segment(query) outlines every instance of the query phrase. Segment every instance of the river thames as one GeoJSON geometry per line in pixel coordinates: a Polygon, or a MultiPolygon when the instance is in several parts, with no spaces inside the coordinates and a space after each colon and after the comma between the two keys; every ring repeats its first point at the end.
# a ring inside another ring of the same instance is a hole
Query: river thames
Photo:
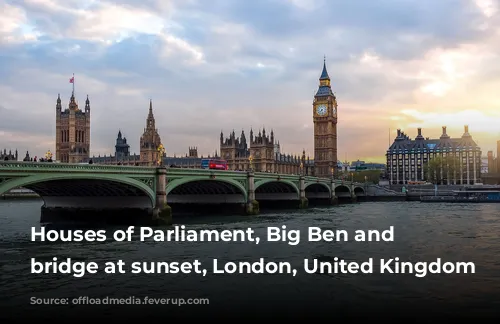
{"type": "MultiPolygon", "coordinates": [[[[109,239],[103,242],[31,242],[31,227],[39,227],[41,201],[35,200],[0,201],[0,296],[1,316],[5,318],[7,306],[9,316],[51,318],[56,311],[58,316],[93,313],[112,318],[122,315],[143,317],[147,314],[181,315],[185,318],[216,316],[222,318],[234,314],[242,318],[261,317],[293,317],[299,315],[330,317],[370,314],[400,314],[413,317],[421,314],[454,315],[466,313],[477,317],[499,315],[500,306],[500,204],[426,204],[418,202],[369,202],[303,210],[272,211],[256,216],[199,216],[176,218],[174,209],[174,222],[190,230],[245,230],[250,227],[261,238],[266,237],[268,226],[302,231],[300,243],[292,245],[287,242],[224,242],[181,242],[145,240],[118,242],[109,239]],[[225,262],[257,261],[261,258],[276,262],[288,262],[299,270],[296,275],[246,274],[184,274],[107,274],[100,272],[77,278],[69,274],[31,274],[30,260],[51,261],[53,257],[102,264],[110,261],[139,262],[200,262],[210,269],[214,258],[221,264],[225,262]],[[306,273],[303,269],[304,259],[332,262],[336,258],[352,262],[396,258],[403,261],[430,262],[438,258],[450,262],[474,262],[476,274],[427,274],[424,278],[412,274],[350,274],[306,273]],[[104,298],[130,298],[140,300],[147,298],[197,298],[209,300],[209,305],[185,305],[181,307],[169,305],[108,305],[95,306],[83,305],[50,306],[30,304],[32,297],[81,299],[104,298]],[[352,233],[356,230],[376,229],[382,231],[394,227],[394,242],[359,242],[353,241],[307,242],[308,228],[312,226],[334,231],[343,230],[352,233]]],[[[64,229],[77,229],[66,224],[64,229]]],[[[127,229],[114,227],[105,230],[127,229]]]]}

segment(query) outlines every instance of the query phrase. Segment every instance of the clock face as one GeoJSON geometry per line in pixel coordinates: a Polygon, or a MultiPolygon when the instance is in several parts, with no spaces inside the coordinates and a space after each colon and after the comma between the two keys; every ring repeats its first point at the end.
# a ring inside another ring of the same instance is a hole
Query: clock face
{"type": "Polygon", "coordinates": [[[327,114],[327,109],[326,105],[318,105],[316,108],[316,112],[319,116],[323,116],[327,114]]]}

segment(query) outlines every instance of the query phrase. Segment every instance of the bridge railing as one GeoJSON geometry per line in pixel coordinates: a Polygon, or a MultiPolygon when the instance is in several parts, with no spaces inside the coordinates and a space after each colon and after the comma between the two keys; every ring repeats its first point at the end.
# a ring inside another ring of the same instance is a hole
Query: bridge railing
{"type": "MultiPolygon", "coordinates": [[[[65,163],[42,162],[0,161],[0,171],[29,172],[69,172],[104,173],[155,174],[157,166],[138,166],[116,165],[85,164],[65,163]]],[[[240,178],[247,176],[247,171],[218,170],[208,169],[167,168],[167,175],[178,176],[186,176],[207,175],[240,178]]],[[[301,175],[295,174],[283,174],[263,172],[255,172],[254,176],[261,179],[280,179],[294,181],[299,179],[301,175]]],[[[309,182],[319,182],[330,183],[332,178],[321,178],[309,176],[305,176],[305,180],[309,182]]],[[[351,181],[344,181],[336,179],[335,181],[337,185],[342,184],[351,185],[351,181]]],[[[362,186],[365,184],[354,183],[354,185],[362,186]]]]}
{"type": "Polygon", "coordinates": [[[279,178],[280,179],[294,181],[294,180],[298,180],[300,177],[299,175],[287,174],[272,173],[266,172],[255,172],[254,175],[259,178],[262,179],[275,179],[279,178]]]}
{"type": "Polygon", "coordinates": [[[305,181],[312,182],[322,182],[331,183],[331,178],[322,178],[311,176],[306,176],[304,177],[305,181]]]}
{"type": "Polygon", "coordinates": [[[0,161],[0,171],[4,170],[20,172],[28,172],[33,171],[38,172],[51,171],[60,172],[64,171],[71,172],[108,172],[131,173],[141,173],[154,174],[156,171],[156,167],[136,166],[109,165],[87,164],[79,164],[44,162],[30,162],[8,161],[0,161]]]}

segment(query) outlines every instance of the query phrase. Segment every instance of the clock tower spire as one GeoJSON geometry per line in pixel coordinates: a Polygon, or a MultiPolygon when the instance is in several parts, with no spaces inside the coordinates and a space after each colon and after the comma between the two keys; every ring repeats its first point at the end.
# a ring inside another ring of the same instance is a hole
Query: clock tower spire
{"type": "Polygon", "coordinates": [[[331,88],[330,78],[326,66],[326,58],[325,56],[322,72],[319,81],[319,86],[313,101],[314,144],[314,160],[315,176],[326,177],[330,177],[337,167],[337,103],[336,98],[331,88]]]}

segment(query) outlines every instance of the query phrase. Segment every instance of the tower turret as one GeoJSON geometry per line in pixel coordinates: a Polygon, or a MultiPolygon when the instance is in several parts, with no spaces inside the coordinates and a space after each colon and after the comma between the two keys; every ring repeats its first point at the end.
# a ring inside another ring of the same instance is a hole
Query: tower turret
{"type": "Polygon", "coordinates": [[[319,79],[320,83],[320,86],[330,86],[330,80],[331,82],[329,75],[327,71],[326,64],[326,55],[324,58],[324,63],[321,75],[319,79]]]}
{"type": "Polygon", "coordinates": [[[88,93],[86,98],[85,105],[85,111],[86,113],[90,113],[90,103],[88,95],[88,93]]]}
{"type": "Polygon", "coordinates": [[[141,162],[146,165],[155,165],[160,158],[160,152],[157,150],[161,143],[161,139],[155,126],[155,119],[153,114],[152,105],[152,100],[150,100],[149,109],[148,115],[146,121],[146,127],[142,136],[140,140],[140,148],[141,162]]]}
{"type": "Polygon", "coordinates": [[[336,98],[331,88],[330,77],[327,70],[326,63],[326,58],[325,56],[322,71],[319,80],[319,86],[313,101],[314,144],[314,165],[315,175],[327,177],[331,175],[331,169],[337,166],[337,103],[336,98]]]}
{"type": "Polygon", "coordinates": [[[56,103],[56,112],[60,113],[62,109],[61,98],[60,99],[60,94],[58,94],[58,97],[56,103]]]}

